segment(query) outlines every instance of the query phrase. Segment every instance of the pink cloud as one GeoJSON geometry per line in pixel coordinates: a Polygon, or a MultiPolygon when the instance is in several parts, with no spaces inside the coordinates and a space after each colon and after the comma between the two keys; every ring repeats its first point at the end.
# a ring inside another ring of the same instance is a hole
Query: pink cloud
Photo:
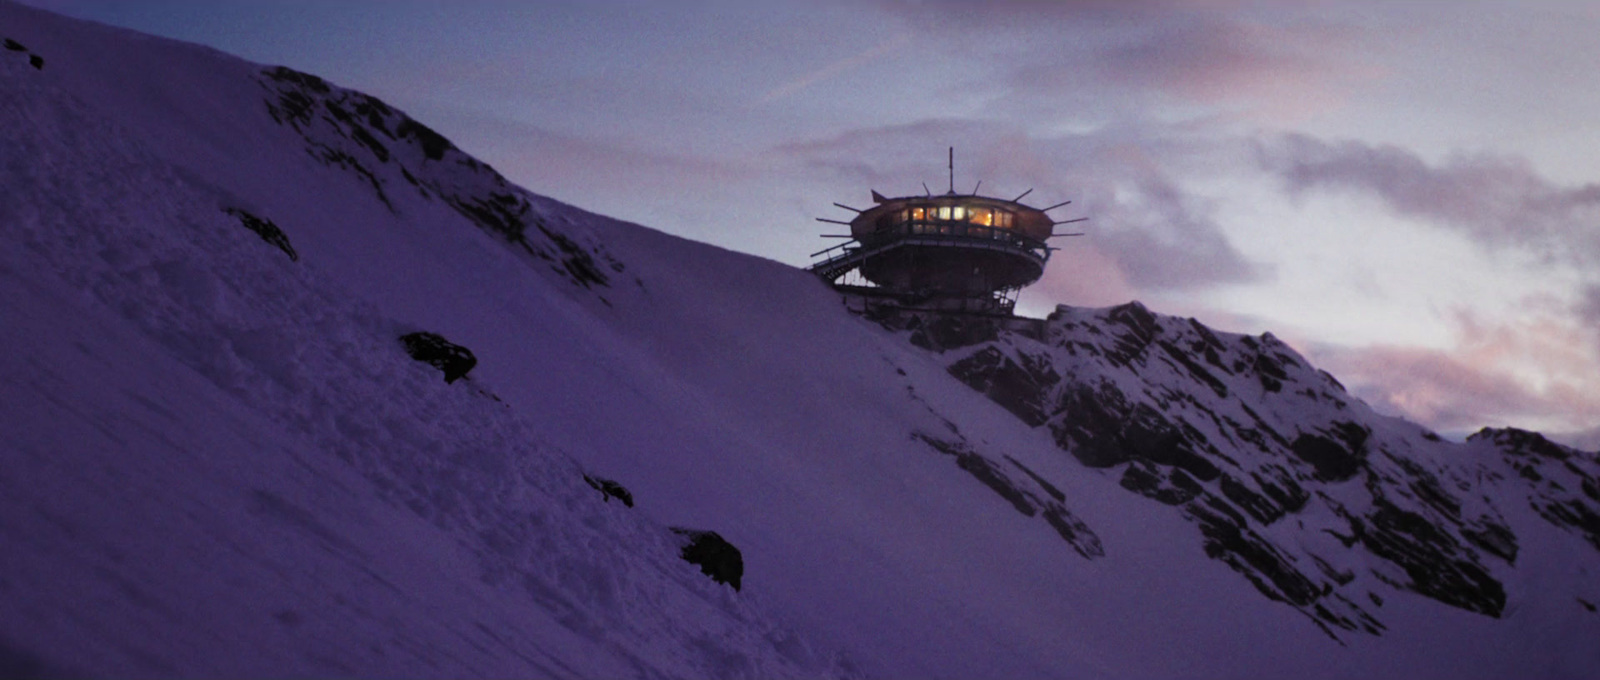
{"type": "Polygon", "coordinates": [[[1310,355],[1374,407],[1444,431],[1464,431],[1486,426],[1510,425],[1554,431],[1580,431],[1600,423],[1600,330],[1572,317],[1546,316],[1527,324],[1488,323],[1463,311],[1457,315],[1457,344],[1449,350],[1381,345],[1358,348],[1312,346],[1310,355]]]}
{"type": "Polygon", "coordinates": [[[1188,22],[1168,26],[1139,41],[1099,55],[1099,64],[1108,80],[1143,82],[1154,88],[1200,102],[1215,103],[1245,99],[1266,100],[1283,109],[1332,106],[1349,86],[1377,74],[1377,70],[1350,57],[1353,33],[1337,26],[1304,24],[1282,26],[1230,19],[1210,13],[1188,22]]]}
{"type": "Polygon", "coordinates": [[[1573,310],[1576,316],[1591,328],[1600,328],[1600,285],[1589,285],[1583,290],[1580,300],[1573,310]]]}
{"type": "Polygon", "coordinates": [[[1125,103],[1144,101],[1147,94],[1292,118],[1339,106],[1352,91],[1387,73],[1377,58],[1382,42],[1367,39],[1373,31],[1320,17],[1316,12],[1297,12],[1291,21],[1283,13],[1254,4],[1219,0],[1214,2],[963,2],[889,3],[919,34],[936,33],[941,43],[961,53],[991,59],[1009,92],[1007,97],[1066,99],[1096,106],[1109,99],[1125,103]],[[1093,93],[1085,99],[1071,99],[1081,93],[1093,93]]]}
{"type": "Polygon", "coordinates": [[[1377,197],[1398,214],[1425,219],[1460,231],[1485,244],[1523,246],[1552,259],[1588,264],[1600,263],[1600,184],[1561,186],[1537,173],[1526,160],[1505,156],[1461,155],[1439,164],[1429,164],[1410,151],[1390,145],[1375,145],[1351,140],[1332,142],[1301,134],[1289,134],[1258,145],[1258,159],[1262,166],[1282,179],[1292,196],[1317,190],[1361,192],[1377,197]]]}

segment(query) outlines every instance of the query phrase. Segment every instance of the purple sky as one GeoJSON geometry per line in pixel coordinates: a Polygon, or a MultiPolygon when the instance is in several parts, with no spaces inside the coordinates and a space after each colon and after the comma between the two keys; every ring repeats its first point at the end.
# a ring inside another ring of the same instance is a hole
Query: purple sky
{"type": "Polygon", "coordinates": [[[1274,331],[1375,406],[1450,433],[1507,424],[1563,433],[1600,429],[1600,115],[1600,5],[1574,3],[896,2],[867,3],[468,2],[257,0],[162,1],[30,0],[55,11],[210,45],[261,63],[284,64],[378,96],[406,110],[535,192],[687,237],[798,265],[824,246],[815,217],[847,217],[832,202],[866,206],[870,189],[898,196],[946,186],[945,147],[957,147],[956,187],[1010,198],[1030,188],[1036,206],[1074,199],[1057,217],[1089,216],[1088,237],[1066,241],[1041,282],[1023,293],[1021,311],[1041,316],[1058,303],[1099,306],[1139,299],[1159,311],[1191,315],[1227,331],[1274,331]]]}

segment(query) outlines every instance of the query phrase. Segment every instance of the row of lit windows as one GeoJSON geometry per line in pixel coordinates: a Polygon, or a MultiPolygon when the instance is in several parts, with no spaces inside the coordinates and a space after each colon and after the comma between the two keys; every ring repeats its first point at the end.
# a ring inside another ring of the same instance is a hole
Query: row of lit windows
{"type": "Polygon", "coordinates": [[[972,207],[959,205],[951,206],[946,205],[934,207],[915,207],[901,210],[898,216],[900,222],[932,220],[949,221],[963,221],[989,227],[1012,228],[1014,215],[1007,211],[981,207],[972,207]]]}

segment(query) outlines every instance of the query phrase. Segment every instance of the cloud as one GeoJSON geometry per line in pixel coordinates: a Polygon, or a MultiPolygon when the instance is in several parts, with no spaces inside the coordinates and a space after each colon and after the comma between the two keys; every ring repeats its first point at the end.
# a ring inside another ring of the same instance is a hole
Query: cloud
{"type": "Polygon", "coordinates": [[[1587,451],[1600,452],[1600,426],[1586,431],[1545,433],[1550,439],[1581,450],[1587,451]]]}
{"type": "Polygon", "coordinates": [[[1349,92],[1385,72],[1376,59],[1379,41],[1367,40],[1373,32],[1323,17],[1317,12],[1297,12],[1291,21],[1282,12],[1238,2],[987,2],[938,1],[914,3],[895,2],[884,4],[920,35],[932,35],[948,50],[989,61],[1005,91],[997,101],[1019,98],[1074,101],[1074,108],[1117,106],[1146,107],[1170,98],[1209,106],[1240,107],[1293,118],[1338,105],[1349,92]]]}
{"type": "Polygon", "coordinates": [[[1113,203],[1090,201],[1095,214],[1104,216],[1097,223],[1112,222],[1111,227],[1097,235],[1098,246],[1115,257],[1131,283],[1141,288],[1154,290],[1202,287],[1215,284],[1244,283],[1262,279],[1269,272],[1264,267],[1246,260],[1228,241],[1222,230],[1197,199],[1187,194],[1169,178],[1159,173],[1147,173],[1127,179],[1129,194],[1113,203]]]}
{"type": "Polygon", "coordinates": [[[1581,293],[1581,298],[1574,311],[1576,315],[1587,326],[1591,328],[1600,328],[1600,285],[1588,285],[1581,293]]]}
{"type": "Polygon", "coordinates": [[[1513,378],[1464,363],[1444,351],[1420,348],[1379,346],[1344,352],[1328,361],[1331,369],[1350,385],[1352,392],[1381,411],[1399,415],[1439,430],[1459,431],[1480,428],[1495,417],[1541,415],[1541,400],[1513,378]]]}
{"type": "Polygon", "coordinates": [[[1580,291],[1577,301],[1572,310],[1572,314],[1582,328],[1588,329],[1594,334],[1593,346],[1597,354],[1600,354],[1600,284],[1589,284],[1580,291]]]}
{"type": "Polygon", "coordinates": [[[1485,155],[1458,155],[1438,164],[1429,164],[1414,153],[1392,145],[1376,145],[1351,140],[1332,142],[1293,132],[1258,144],[1258,159],[1263,168],[1280,178],[1292,196],[1299,197],[1314,191],[1343,191],[1371,194],[1399,215],[1424,219],[1461,232],[1488,246],[1522,246],[1549,260],[1583,264],[1600,264],[1600,184],[1560,186],[1536,172],[1528,162],[1514,157],[1485,155]]]}
{"type": "Polygon", "coordinates": [[[1337,375],[1356,395],[1383,412],[1399,415],[1439,430],[1461,432],[1487,426],[1511,425],[1530,429],[1572,432],[1595,427],[1600,421],[1600,348],[1595,327],[1573,318],[1543,315],[1523,321],[1490,323],[1464,311],[1456,313],[1456,343],[1448,349],[1380,345],[1365,347],[1312,346],[1308,353],[1315,361],[1337,375]]]}
{"type": "Polygon", "coordinates": [[[1351,33],[1336,26],[1300,24],[1281,26],[1208,14],[1196,16],[1195,20],[1166,25],[1130,43],[1100,52],[1095,61],[1104,82],[1129,83],[1203,103],[1213,104],[1243,100],[1266,101],[1279,111],[1331,105],[1350,85],[1371,76],[1375,70],[1350,58],[1351,33]]]}
{"type": "MultiPolygon", "coordinates": [[[[1069,250],[1091,249],[1099,255],[1087,259],[1103,272],[1107,261],[1114,264],[1118,279],[1136,290],[1151,291],[1199,288],[1260,280],[1270,275],[1270,270],[1245,258],[1231,244],[1205,200],[1186,191],[1166,170],[1165,155],[1180,154],[1156,129],[1133,126],[1101,129],[1090,133],[1040,136],[1001,123],[954,120],[927,120],[911,124],[854,130],[829,138],[785,145],[774,150],[774,156],[802,165],[810,172],[854,185],[854,192],[873,188],[888,194],[921,193],[919,179],[942,180],[944,148],[934,144],[948,140],[957,147],[958,191],[971,191],[972,176],[984,179],[985,194],[1011,198],[1030,187],[1040,188],[1024,202],[1046,205],[1073,197],[1075,204],[1052,212],[1058,219],[1086,216],[1091,220],[1079,226],[1088,236],[1054,244],[1069,250]]],[[[943,181],[929,181],[930,190],[939,194],[948,188],[943,181]]]]}
{"type": "Polygon", "coordinates": [[[787,98],[812,86],[882,58],[891,53],[903,49],[912,42],[907,34],[900,34],[864,51],[851,55],[828,64],[818,69],[786,82],[764,93],[752,106],[762,106],[787,98]]]}

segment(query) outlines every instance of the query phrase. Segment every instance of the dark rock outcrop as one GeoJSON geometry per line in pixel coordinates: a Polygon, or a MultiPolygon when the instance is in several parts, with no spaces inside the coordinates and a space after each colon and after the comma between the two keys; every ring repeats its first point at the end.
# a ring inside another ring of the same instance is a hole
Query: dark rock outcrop
{"type": "Polygon", "coordinates": [[[29,52],[25,46],[18,42],[10,38],[4,38],[0,44],[8,51],[21,52],[27,55],[29,64],[37,70],[42,70],[44,64],[44,60],[42,56],[29,52]]]}
{"type": "Polygon", "coordinates": [[[223,211],[239,219],[242,225],[258,235],[262,240],[284,252],[293,261],[298,261],[298,254],[291,244],[286,234],[274,223],[270,220],[259,217],[239,208],[227,208],[223,211]]]}
{"type": "Polygon", "coordinates": [[[1468,438],[1469,442],[1487,443],[1499,451],[1504,462],[1538,492],[1529,496],[1529,503],[1545,521],[1581,536],[1596,550],[1600,550],[1600,452],[1586,452],[1553,442],[1538,433],[1512,428],[1497,429],[1485,428],[1468,438]]]}
{"type": "Polygon", "coordinates": [[[584,480],[593,488],[600,492],[607,503],[612,498],[618,498],[625,506],[630,508],[634,506],[634,501],[630,492],[620,484],[612,480],[588,475],[584,475],[584,480]]]}
{"type": "Polygon", "coordinates": [[[948,370],[953,375],[1019,417],[1031,427],[1045,423],[1048,405],[1038,399],[1061,379],[1046,363],[1031,355],[1024,355],[1021,360],[1029,365],[1020,364],[993,347],[989,347],[951,365],[948,370]]]}
{"type": "Polygon", "coordinates": [[[1097,534],[1065,507],[1066,495],[1033,471],[1009,456],[1001,457],[1013,468],[1020,471],[1034,483],[1032,487],[1008,474],[1004,465],[976,451],[963,438],[945,439],[917,431],[913,437],[940,453],[954,458],[958,468],[970,475],[1003,499],[1021,514],[1028,517],[1041,516],[1049,526],[1081,556],[1090,559],[1105,556],[1104,548],[1097,534]]]}
{"type": "Polygon", "coordinates": [[[427,332],[413,332],[400,337],[407,352],[413,359],[429,364],[442,371],[446,382],[451,383],[464,376],[476,365],[477,361],[472,352],[464,347],[450,342],[440,335],[427,332]]]}
{"type": "Polygon", "coordinates": [[[1368,435],[1367,429],[1353,423],[1340,422],[1332,424],[1333,436],[1320,433],[1308,433],[1299,435],[1290,445],[1289,449],[1296,457],[1312,466],[1315,478],[1324,481],[1344,481],[1353,477],[1360,469],[1365,452],[1362,447],[1368,435]]]}
{"type": "MultiPolygon", "coordinates": [[[[1334,377],[1316,369],[1270,333],[1254,336],[1216,332],[1195,320],[1160,316],[1136,302],[1105,309],[1058,308],[1039,333],[1024,337],[1006,331],[949,359],[948,372],[1032,426],[1047,428],[1062,451],[1090,469],[1100,469],[1126,489],[1171,507],[1194,523],[1207,555],[1231,567],[1270,599],[1294,606],[1336,639],[1341,631],[1378,634],[1386,628],[1370,610],[1383,601],[1375,591],[1384,587],[1408,590],[1467,611],[1498,617],[1506,608],[1506,592],[1484,560],[1516,561],[1519,541],[1490,501],[1462,494],[1477,473],[1421,462],[1411,452],[1456,446],[1418,427],[1413,435],[1374,434],[1378,417],[1352,399],[1334,377]],[[1293,519],[1299,532],[1264,528],[1293,519]]],[[[1546,520],[1581,534],[1600,547],[1600,467],[1578,453],[1533,437],[1501,433],[1488,436],[1517,452],[1507,457],[1522,478],[1535,481],[1561,477],[1568,492],[1545,494],[1533,503],[1546,520]]],[[[996,464],[955,442],[923,438],[1026,515],[1044,514],[1041,495],[1023,489],[996,464]]]]}
{"type": "Polygon", "coordinates": [[[1402,509],[1380,498],[1375,511],[1353,525],[1362,544],[1375,555],[1400,566],[1410,579],[1408,583],[1394,584],[1454,606],[1495,617],[1503,611],[1506,601],[1503,586],[1447,531],[1420,514],[1402,509]]]}
{"type": "Polygon", "coordinates": [[[738,549],[715,532],[673,527],[671,531],[688,539],[680,554],[685,561],[700,566],[701,571],[717,582],[729,585],[736,591],[740,591],[743,568],[742,555],[738,549]]]}
{"type": "Polygon", "coordinates": [[[624,271],[622,263],[611,257],[602,244],[592,238],[584,240],[564,231],[536,209],[533,196],[512,184],[491,167],[462,152],[440,134],[374,97],[334,86],[320,78],[284,67],[264,69],[258,82],[268,94],[265,103],[268,114],[276,123],[292,128],[304,138],[307,154],[324,165],[343,169],[370,187],[377,199],[392,211],[397,211],[396,191],[413,190],[428,200],[439,200],[480,228],[518,250],[548,264],[551,271],[586,289],[609,286],[610,275],[624,271]]]}

